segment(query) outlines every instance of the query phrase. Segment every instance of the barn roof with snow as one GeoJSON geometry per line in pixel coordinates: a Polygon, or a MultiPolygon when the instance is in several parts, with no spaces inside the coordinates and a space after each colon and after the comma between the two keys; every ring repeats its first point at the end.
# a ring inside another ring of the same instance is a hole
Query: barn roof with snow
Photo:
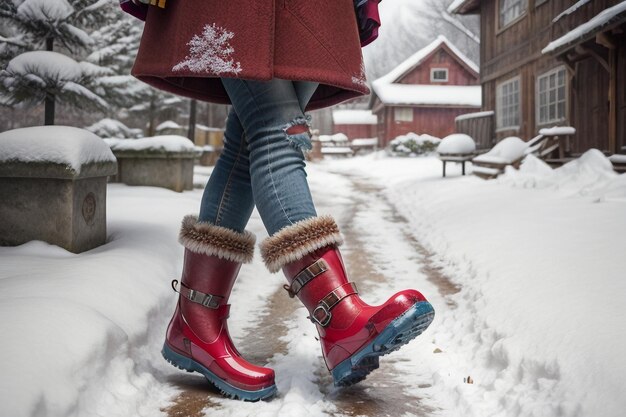
{"type": "Polygon", "coordinates": [[[423,65],[430,61],[433,56],[442,50],[459,64],[468,77],[478,80],[479,74],[479,67],[456,47],[446,38],[440,35],[428,45],[412,55],[385,75],[373,81],[372,86],[372,94],[370,98],[370,107],[373,108],[377,98],[384,105],[441,106],[464,106],[481,107],[481,85],[467,85],[467,83],[456,83],[452,81],[444,83],[422,82],[415,83],[408,79],[423,65]]]}

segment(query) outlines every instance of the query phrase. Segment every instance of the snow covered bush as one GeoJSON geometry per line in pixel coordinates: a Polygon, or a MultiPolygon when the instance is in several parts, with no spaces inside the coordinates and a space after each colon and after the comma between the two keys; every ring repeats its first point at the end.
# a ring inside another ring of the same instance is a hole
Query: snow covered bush
{"type": "Polygon", "coordinates": [[[116,138],[120,139],[127,138],[138,138],[143,136],[143,131],[140,129],[133,129],[128,127],[118,120],[107,118],[105,118],[86,128],[85,129],[103,138],[116,138]]]}
{"type": "Polygon", "coordinates": [[[395,156],[412,156],[433,153],[441,141],[439,138],[426,134],[419,135],[413,132],[410,132],[405,135],[398,136],[391,141],[390,141],[388,149],[389,153],[395,156]]]}

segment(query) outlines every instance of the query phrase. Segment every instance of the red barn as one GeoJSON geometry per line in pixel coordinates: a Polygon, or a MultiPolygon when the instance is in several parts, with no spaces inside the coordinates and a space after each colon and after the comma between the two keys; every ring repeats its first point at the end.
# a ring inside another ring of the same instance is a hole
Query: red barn
{"type": "Polygon", "coordinates": [[[349,139],[362,138],[373,138],[377,136],[377,116],[368,109],[335,109],[332,111],[333,121],[333,133],[343,133],[347,135],[349,139]]]}
{"type": "Polygon", "coordinates": [[[378,117],[377,135],[381,147],[387,146],[388,142],[397,136],[412,132],[419,134],[429,134],[441,138],[455,131],[455,116],[481,109],[481,91],[478,67],[443,36],[439,36],[436,40],[408,58],[387,74],[373,82],[369,106],[378,117]]]}

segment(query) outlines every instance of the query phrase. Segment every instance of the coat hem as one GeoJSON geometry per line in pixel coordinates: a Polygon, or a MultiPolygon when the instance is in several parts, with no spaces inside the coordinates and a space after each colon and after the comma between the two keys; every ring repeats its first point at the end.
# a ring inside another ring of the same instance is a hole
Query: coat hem
{"type": "MultiPolygon", "coordinates": [[[[144,67],[141,72],[132,70],[131,75],[143,82],[156,88],[184,97],[221,104],[232,104],[221,82],[220,76],[199,76],[195,74],[182,74],[174,76],[170,73],[164,74],[159,71],[147,71],[144,67]],[[205,95],[200,91],[206,91],[205,95]]],[[[364,95],[368,95],[372,92],[367,85],[356,85],[351,82],[349,86],[332,76],[325,76],[318,71],[314,74],[307,74],[306,68],[294,68],[279,66],[274,66],[274,77],[284,79],[296,81],[317,81],[319,85],[304,111],[310,111],[327,107],[364,95]]],[[[262,81],[269,81],[271,77],[256,76],[235,77],[224,75],[224,78],[238,78],[262,81]]]]}

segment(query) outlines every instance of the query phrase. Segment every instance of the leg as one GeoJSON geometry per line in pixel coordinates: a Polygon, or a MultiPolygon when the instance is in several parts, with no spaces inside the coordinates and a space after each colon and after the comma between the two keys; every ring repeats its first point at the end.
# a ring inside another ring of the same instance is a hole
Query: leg
{"type": "Polygon", "coordinates": [[[289,80],[275,79],[268,81],[256,81],[231,78],[221,78],[243,126],[248,143],[252,191],[256,205],[269,235],[300,220],[317,216],[306,179],[304,156],[303,151],[311,148],[309,127],[310,116],[305,116],[302,109],[312,94],[313,86],[305,84],[299,86],[300,91],[306,91],[308,97],[298,97],[294,83],[289,80]]]}
{"type": "Polygon", "coordinates": [[[228,228],[242,233],[253,210],[254,206],[249,169],[249,154],[245,134],[235,110],[231,108],[228,115],[224,137],[224,148],[209,179],[202,198],[199,219],[201,221],[228,228]]]}

